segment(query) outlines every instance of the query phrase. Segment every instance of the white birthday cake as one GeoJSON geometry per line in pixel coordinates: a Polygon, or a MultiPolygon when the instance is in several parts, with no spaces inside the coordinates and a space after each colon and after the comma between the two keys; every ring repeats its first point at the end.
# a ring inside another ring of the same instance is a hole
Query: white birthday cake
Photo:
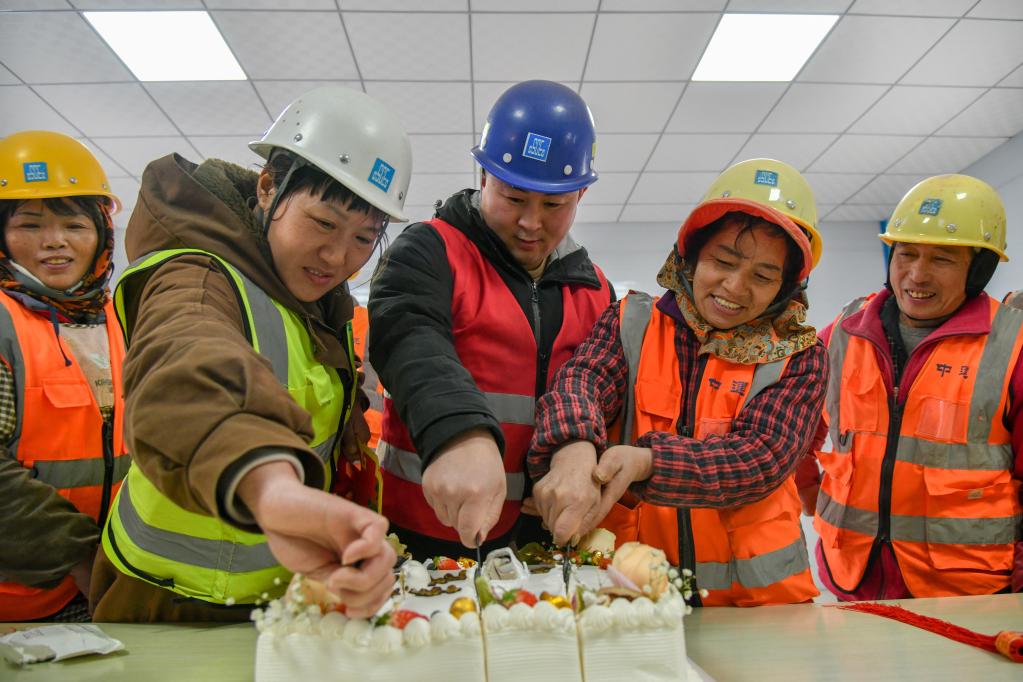
{"type": "Polygon", "coordinates": [[[351,681],[442,679],[446,682],[518,682],[522,679],[595,682],[608,681],[678,681],[687,679],[683,618],[686,607],[663,553],[636,542],[621,546],[611,566],[574,566],[567,590],[560,566],[525,566],[508,549],[493,551],[481,567],[466,559],[459,565],[451,560],[406,563],[401,572],[397,594],[374,619],[347,619],[323,590],[299,577],[290,587],[286,596],[253,613],[258,630],[255,682],[275,682],[300,679],[351,681]]]}

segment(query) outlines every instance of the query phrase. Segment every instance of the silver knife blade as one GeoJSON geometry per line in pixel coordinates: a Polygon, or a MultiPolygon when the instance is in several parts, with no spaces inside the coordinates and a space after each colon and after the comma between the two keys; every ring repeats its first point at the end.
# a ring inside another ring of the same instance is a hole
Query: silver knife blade
{"type": "Polygon", "coordinates": [[[571,565],[569,553],[571,546],[567,544],[562,549],[562,574],[565,590],[566,598],[571,599],[570,589],[569,584],[571,572],[571,565]]]}

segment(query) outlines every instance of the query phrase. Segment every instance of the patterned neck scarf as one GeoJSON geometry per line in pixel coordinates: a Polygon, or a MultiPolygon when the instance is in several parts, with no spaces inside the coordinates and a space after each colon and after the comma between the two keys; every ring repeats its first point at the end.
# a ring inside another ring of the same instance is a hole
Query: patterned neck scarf
{"type": "Polygon", "coordinates": [[[111,216],[104,212],[106,225],[98,226],[101,231],[101,241],[91,269],[75,287],[64,292],[48,287],[21,265],[10,259],[0,239],[0,287],[28,303],[35,301],[55,310],[72,323],[83,324],[98,324],[105,320],[104,308],[110,297],[108,285],[113,273],[113,260],[114,238],[111,216]]]}
{"type": "Polygon", "coordinates": [[[657,283],[673,292],[681,313],[700,343],[699,354],[709,353],[723,359],[742,364],[759,364],[781,359],[805,350],[816,343],[816,331],[812,326],[804,325],[807,307],[805,294],[801,291],[786,303],[779,313],[777,303],[770,306],[763,316],[727,330],[714,328],[702,318],[695,305],[692,287],[692,269],[674,248],[657,276],[657,283]]]}

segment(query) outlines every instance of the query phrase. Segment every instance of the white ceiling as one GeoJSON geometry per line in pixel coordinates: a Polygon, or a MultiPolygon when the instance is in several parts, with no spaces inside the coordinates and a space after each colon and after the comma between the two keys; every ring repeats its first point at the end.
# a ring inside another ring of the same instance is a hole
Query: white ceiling
{"type": "Polygon", "coordinates": [[[475,167],[468,153],[493,101],[512,82],[532,78],[556,79],[578,90],[590,105],[597,125],[599,180],[580,207],[580,222],[678,222],[697,201],[715,174],[733,162],[755,156],[777,157],[804,171],[817,192],[821,217],[830,220],[880,220],[913,182],[932,173],[960,171],[1023,130],[1023,0],[455,0],[0,0],[0,136],[25,128],[50,128],[76,136],[96,151],[130,210],[146,162],[173,151],[195,160],[211,155],[250,165],[258,161],[244,143],[261,134],[290,99],[320,83],[337,82],[368,92],[396,109],[412,136],[415,168],[407,206],[413,217],[427,217],[433,201],[474,182],[475,167]],[[248,82],[139,83],[85,21],[81,10],[208,9],[246,73],[248,82]],[[692,83],[688,79],[725,11],[834,12],[842,17],[792,83],[692,83]]]}

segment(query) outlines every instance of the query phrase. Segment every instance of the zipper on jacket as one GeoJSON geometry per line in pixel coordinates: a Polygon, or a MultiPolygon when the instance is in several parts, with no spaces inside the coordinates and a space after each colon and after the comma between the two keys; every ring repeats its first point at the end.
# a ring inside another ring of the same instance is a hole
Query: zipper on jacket
{"type": "Polygon", "coordinates": [[[537,350],[535,387],[534,392],[538,399],[546,391],[549,354],[541,345],[541,319],[539,289],[536,281],[530,278],[531,292],[530,304],[532,312],[534,339],[537,350]]]}
{"type": "Polygon", "coordinates": [[[891,531],[891,502],[894,472],[902,420],[903,405],[899,404],[899,388],[897,384],[893,389],[893,394],[889,402],[889,427],[885,452],[882,465],[878,504],[879,518],[876,543],[886,543],[890,541],[891,531]]]}
{"type": "Polygon", "coordinates": [[[98,525],[102,528],[108,515],[108,509],[110,502],[113,481],[114,465],[113,442],[113,433],[114,413],[112,410],[109,420],[102,423],[102,448],[104,464],[104,475],[102,489],[101,501],[98,518],[98,525]]]}
{"type": "MultiPolygon", "coordinates": [[[[692,526],[691,513],[690,508],[677,508],[679,563],[679,569],[689,569],[694,577],[696,576],[696,559],[695,544],[692,526]]],[[[701,588],[697,579],[696,588],[692,592],[692,596],[689,603],[694,607],[702,607],[702,602],[699,592],[701,588]]]]}
{"type": "MultiPolygon", "coordinates": [[[[695,578],[697,564],[694,538],[691,517],[691,512],[689,508],[681,507],[677,509],[679,569],[689,569],[695,578]]],[[[698,359],[696,377],[694,385],[695,390],[686,413],[686,420],[679,432],[681,436],[692,438],[695,431],[696,405],[697,401],[695,395],[699,393],[708,358],[706,354],[698,359]]],[[[703,606],[699,594],[700,586],[698,580],[690,604],[695,607],[703,606]]]]}

